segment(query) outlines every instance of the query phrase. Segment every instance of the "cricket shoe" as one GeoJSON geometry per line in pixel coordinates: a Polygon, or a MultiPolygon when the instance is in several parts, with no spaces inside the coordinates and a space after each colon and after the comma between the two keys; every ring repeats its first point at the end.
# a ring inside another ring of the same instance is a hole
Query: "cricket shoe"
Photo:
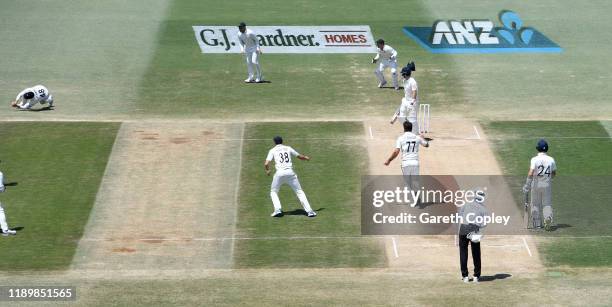
{"type": "Polygon", "coordinates": [[[249,78],[248,78],[243,81],[246,83],[252,83],[255,81],[253,79],[249,78]]]}
{"type": "Polygon", "coordinates": [[[311,211],[307,213],[307,216],[310,217],[315,217],[317,216],[316,212],[312,211],[311,211]]]}
{"type": "Polygon", "coordinates": [[[384,82],[380,82],[378,85],[378,88],[381,88],[387,84],[387,81],[382,81],[384,82]]]}
{"type": "Polygon", "coordinates": [[[475,283],[479,283],[479,277],[473,277],[473,278],[472,282],[475,283]]]}
{"type": "Polygon", "coordinates": [[[283,212],[282,214],[282,210],[275,210],[271,215],[271,217],[278,217],[282,216],[283,212]]]}
{"type": "Polygon", "coordinates": [[[467,277],[463,277],[462,280],[464,283],[469,283],[469,277],[465,276],[467,277]]]}
{"type": "Polygon", "coordinates": [[[14,230],[9,230],[11,229],[4,231],[2,231],[2,236],[16,235],[18,233],[14,230]]]}

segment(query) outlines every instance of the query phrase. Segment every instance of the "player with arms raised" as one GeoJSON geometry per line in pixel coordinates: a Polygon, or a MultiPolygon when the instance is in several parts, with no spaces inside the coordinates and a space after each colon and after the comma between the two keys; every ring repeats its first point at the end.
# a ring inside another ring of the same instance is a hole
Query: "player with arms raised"
{"type": "Polygon", "coordinates": [[[552,230],[553,215],[552,202],[552,190],[551,188],[552,180],[556,175],[556,165],[555,161],[552,157],[547,155],[549,147],[546,140],[542,139],[538,141],[536,148],[539,153],[531,159],[529,172],[523,190],[526,194],[531,192],[531,206],[530,211],[532,220],[527,222],[534,228],[542,228],[542,218],[543,220],[544,228],[548,231],[552,230]]]}
{"type": "Polygon", "coordinates": [[[293,170],[292,163],[292,157],[296,157],[301,160],[309,161],[311,159],[308,156],[300,154],[291,147],[283,145],[283,138],[277,135],[273,140],[276,145],[268,153],[264,166],[266,174],[270,175],[271,171],[269,166],[271,161],[274,161],[276,170],[272,181],[270,194],[274,208],[274,212],[270,215],[273,217],[278,217],[282,216],[281,202],[278,196],[278,191],[283,184],[287,184],[292,188],[309,217],[315,217],[317,214],[310,206],[306,196],[302,189],[297,176],[293,170]]]}

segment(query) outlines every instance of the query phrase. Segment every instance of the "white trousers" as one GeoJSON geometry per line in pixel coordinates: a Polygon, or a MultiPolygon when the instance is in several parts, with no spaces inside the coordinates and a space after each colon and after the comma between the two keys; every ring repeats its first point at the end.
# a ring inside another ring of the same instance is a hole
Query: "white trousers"
{"type": "Polygon", "coordinates": [[[416,112],[412,110],[412,108],[409,103],[406,99],[407,98],[403,97],[400,105],[396,112],[397,114],[398,112],[398,119],[402,125],[405,121],[409,121],[412,125],[412,129],[411,132],[415,134],[419,134],[420,133],[418,125],[417,116],[416,112]]]}
{"type": "MultiPolygon", "coordinates": [[[[0,202],[0,229],[4,232],[8,230],[8,226],[6,221],[6,217],[4,211],[3,207],[2,209],[2,205],[0,202]]],[[[4,173],[0,172],[0,192],[4,192],[5,187],[4,186],[3,178],[3,174],[4,173]]]]}
{"type": "Polygon", "coordinates": [[[407,187],[411,190],[415,191],[420,189],[419,184],[419,165],[410,165],[406,166],[402,166],[402,169],[403,177],[407,187]]]}
{"type": "Polygon", "coordinates": [[[375,72],[376,75],[380,83],[381,83],[385,82],[384,73],[385,68],[389,67],[391,71],[392,77],[393,85],[396,89],[398,87],[397,72],[397,63],[396,61],[386,60],[380,60],[374,72],[375,72]]]}
{"type": "Polygon", "coordinates": [[[1,203],[0,204],[0,230],[1,228],[2,232],[5,232],[9,230],[5,215],[4,210],[1,203]]]}
{"type": "Polygon", "coordinates": [[[535,227],[543,227],[543,221],[549,218],[552,220],[553,219],[552,198],[552,190],[550,185],[542,186],[539,187],[535,182],[531,192],[531,214],[533,221],[535,227]]]}
{"type": "Polygon", "coordinates": [[[248,72],[248,79],[252,80],[257,79],[262,80],[262,74],[258,58],[259,55],[257,51],[251,52],[246,51],[245,54],[248,72]]]}
{"type": "Polygon", "coordinates": [[[280,200],[278,196],[278,192],[283,184],[288,184],[292,188],[299,200],[302,206],[307,213],[313,211],[309,204],[306,196],[300,185],[297,175],[291,170],[287,170],[285,171],[278,171],[274,174],[271,186],[271,190],[270,194],[273,204],[275,210],[281,210],[281,204],[280,200]]]}

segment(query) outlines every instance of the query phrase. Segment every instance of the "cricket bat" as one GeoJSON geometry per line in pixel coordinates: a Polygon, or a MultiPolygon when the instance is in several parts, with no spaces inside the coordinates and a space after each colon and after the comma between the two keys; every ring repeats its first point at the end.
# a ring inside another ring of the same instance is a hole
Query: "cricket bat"
{"type": "Polygon", "coordinates": [[[524,195],[524,220],[526,229],[531,229],[533,225],[532,226],[531,210],[530,205],[529,192],[525,192],[524,195]]]}

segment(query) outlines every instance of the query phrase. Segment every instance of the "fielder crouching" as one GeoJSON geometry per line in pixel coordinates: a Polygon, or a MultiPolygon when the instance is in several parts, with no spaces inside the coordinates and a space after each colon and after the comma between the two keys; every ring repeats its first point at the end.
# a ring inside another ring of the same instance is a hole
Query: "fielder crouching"
{"type": "Polygon", "coordinates": [[[36,86],[29,88],[23,90],[18,94],[13,102],[11,102],[11,106],[16,108],[20,110],[29,110],[37,104],[46,105],[47,103],[49,108],[53,107],[54,102],[53,97],[49,91],[45,86],[41,85],[36,85],[36,86]]]}
{"type": "Polygon", "coordinates": [[[473,202],[468,202],[460,208],[458,213],[461,218],[462,222],[459,226],[459,231],[458,235],[459,239],[460,265],[461,269],[462,281],[466,283],[470,282],[468,268],[468,245],[471,245],[472,252],[472,256],[474,267],[473,282],[478,283],[481,273],[481,256],[480,241],[483,235],[483,231],[486,226],[485,222],[475,223],[476,217],[483,217],[489,214],[485,206],[485,194],[484,189],[475,189],[476,196],[473,202]],[[472,214],[469,219],[468,214],[472,214]]]}

